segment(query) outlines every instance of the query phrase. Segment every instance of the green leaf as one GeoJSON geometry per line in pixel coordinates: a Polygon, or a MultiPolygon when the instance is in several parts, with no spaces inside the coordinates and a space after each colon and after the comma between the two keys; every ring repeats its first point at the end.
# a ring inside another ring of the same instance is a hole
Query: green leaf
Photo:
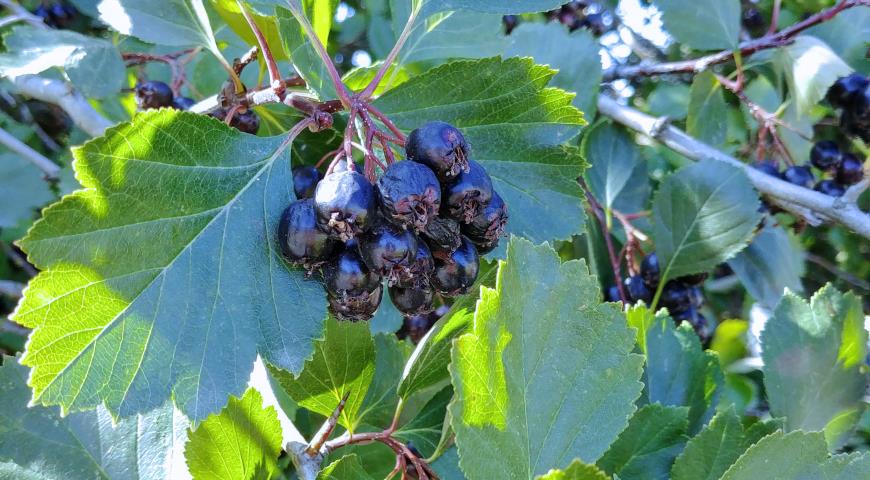
{"type": "Polygon", "coordinates": [[[700,430],[703,425],[713,415],[718,399],[718,388],[724,381],[717,357],[704,352],[697,335],[689,324],[685,323],[675,329],[673,320],[668,316],[659,314],[648,331],[646,340],[645,397],[649,403],[659,403],[666,406],[688,406],[688,433],[693,434],[700,430]]]}
{"type": "Polygon", "coordinates": [[[739,0],[656,0],[655,4],[662,12],[662,20],[667,31],[673,35],[678,41],[698,50],[706,50],[731,49],[738,44],[740,30],[741,8],[739,0]]]}
{"type": "Polygon", "coordinates": [[[616,209],[624,213],[631,213],[643,210],[650,195],[650,184],[646,164],[632,138],[622,129],[609,122],[603,122],[596,125],[584,135],[582,147],[584,156],[593,163],[586,173],[592,193],[607,209],[616,209]]]}
{"type": "Polygon", "coordinates": [[[312,341],[320,334],[326,311],[321,285],[284,265],[274,234],[281,212],[293,198],[289,156],[278,151],[283,137],[264,138],[243,134],[209,117],[172,110],[139,113],[132,123],[120,124],[74,151],[77,177],[85,188],[50,207],[19,244],[41,272],[31,283],[12,320],[33,329],[22,363],[34,367],[29,383],[34,391],[34,404],[60,405],[64,411],[88,409],[104,402],[113,415],[127,416],[155,408],[172,396],[179,408],[195,422],[224,407],[229,395],[242,395],[257,352],[272,365],[297,372],[310,354],[312,341]]]}
{"type": "Polygon", "coordinates": [[[653,238],[662,267],[662,277],[668,279],[711,270],[715,266],[731,257],[745,247],[760,219],[758,195],[742,170],[715,160],[705,160],[681,169],[664,180],[654,200],[652,217],[653,229],[653,238]]]}
{"type": "Polygon", "coordinates": [[[510,217],[507,232],[538,241],[567,238],[582,231],[584,219],[580,188],[575,181],[585,166],[577,148],[561,145],[575,137],[585,122],[581,113],[570,104],[571,97],[567,92],[546,87],[555,72],[547,67],[534,65],[530,59],[513,58],[505,60],[492,58],[474,61],[456,61],[431,70],[384,94],[374,103],[403,130],[410,131],[433,119],[449,122],[461,129],[472,147],[472,156],[484,166],[492,178],[495,187],[508,206],[510,217]]]}
{"type": "Polygon", "coordinates": [[[640,348],[642,354],[647,355],[648,350],[647,345],[647,339],[649,335],[649,331],[656,322],[658,317],[669,318],[663,310],[655,314],[645,305],[639,303],[629,306],[626,310],[626,314],[627,324],[636,330],[637,338],[637,344],[640,348]]]}
{"type": "Polygon", "coordinates": [[[748,247],[729,260],[728,264],[740,280],[750,295],[763,305],[772,310],[780,300],[786,288],[799,293],[803,290],[801,280],[804,270],[804,252],[790,241],[788,234],[779,226],[766,226],[753,240],[748,247]]]}
{"type": "Polygon", "coordinates": [[[705,71],[694,78],[690,91],[690,98],[688,107],[687,128],[687,133],[710,145],[720,147],[725,143],[727,130],[727,107],[723,93],[722,86],[711,71],[705,71]]]}
{"type": "Polygon", "coordinates": [[[501,14],[515,14],[531,12],[541,12],[554,9],[565,2],[558,0],[512,0],[508,3],[503,0],[418,0],[423,7],[424,13],[432,13],[440,11],[455,10],[470,10],[482,12],[501,14]]]}
{"type": "Polygon", "coordinates": [[[690,87],[682,83],[674,84],[661,82],[656,84],[654,88],[647,98],[647,107],[650,114],[657,116],[666,116],[673,120],[681,120],[686,118],[688,108],[690,93],[690,87]]]}
{"type": "Polygon", "coordinates": [[[202,0],[151,0],[145,3],[138,0],[102,0],[98,6],[100,20],[122,34],[133,36],[143,41],[159,45],[176,46],[185,46],[198,45],[209,46],[214,44],[214,36],[202,0]]]}
{"type": "Polygon", "coordinates": [[[464,480],[467,478],[460,468],[459,465],[459,455],[456,447],[454,446],[445,451],[443,455],[442,455],[431,464],[432,469],[437,473],[439,477],[445,480],[464,480]]]}
{"type": "Polygon", "coordinates": [[[455,397],[450,409],[463,472],[471,479],[530,478],[567,464],[576,457],[588,463],[597,460],[625,426],[640,390],[641,357],[631,353],[635,334],[626,326],[622,313],[615,304],[600,304],[601,295],[594,277],[589,274],[583,260],[561,263],[557,254],[546,244],[535,246],[531,242],[513,237],[508,246],[507,261],[500,264],[496,289],[484,288],[475,314],[473,330],[454,341],[451,368],[455,397]]]}
{"type": "Polygon", "coordinates": [[[325,467],[317,476],[317,480],[375,480],[365,470],[360,463],[356,454],[350,454],[344,456],[325,467]]]}
{"type": "Polygon", "coordinates": [[[284,50],[291,61],[295,70],[306,82],[307,88],[313,92],[322,100],[337,98],[337,93],[326,68],[310,40],[305,34],[301,26],[290,11],[285,8],[279,7],[275,9],[281,39],[284,50]]]}
{"type": "Polygon", "coordinates": [[[0,442],[0,462],[12,462],[17,468],[0,463],[0,478],[25,479],[25,473],[39,479],[140,479],[169,478],[178,479],[189,478],[180,452],[187,436],[188,422],[180,412],[174,410],[168,403],[140,416],[123,420],[115,425],[108,411],[102,407],[86,412],[76,413],[63,417],[59,416],[57,410],[38,406],[28,407],[31,393],[26,383],[28,371],[11,357],[2,357],[3,364],[0,368],[0,442]],[[6,476],[9,469],[17,473],[6,476]]]}
{"type": "Polygon", "coordinates": [[[829,88],[838,78],[849,74],[853,70],[821,40],[807,35],[796,37],[793,43],[777,50],[776,55],[777,62],[784,72],[791,92],[796,102],[798,113],[805,115],[820,101],[824,98],[829,88]]]}
{"type": "Polygon", "coordinates": [[[0,153],[0,199],[0,205],[4,205],[0,212],[0,227],[14,227],[20,222],[33,217],[35,210],[55,198],[48,184],[43,178],[42,172],[31,163],[16,154],[8,153],[0,153]]]}
{"type": "Polygon", "coordinates": [[[233,479],[270,478],[278,470],[277,459],[282,447],[282,434],[276,411],[273,407],[263,408],[263,399],[260,393],[253,388],[249,388],[242,398],[231,397],[226,407],[218,414],[211,415],[190,433],[184,452],[187,464],[194,479],[233,479]],[[258,471],[266,474],[265,477],[254,476],[258,471]]]}
{"type": "Polygon", "coordinates": [[[441,438],[448,404],[453,396],[453,389],[449,385],[433,396],[422,408],[416,416],[397,430],[394,436],[407,442],[411,442],[424,458],[431,457],[435,452],[441,438]]]}
{"type": "Polygon", "coordinates": [[[271,373],[279,382],[282,388],[301,406],[325,416],[331,415],[342,399],[348,394],[347,401],[339,419],[340,424],[353,431],[359,419],[358,413],[371,383],[375,370],[375,346],[366,322],[354,322],[340,321],[331,316],[326,322],[324,338],[315,342],[314,354],[312,358],[306,361],[301,373],[295,377],[288,372],[271,368],[271,373]]]}
{"type": "Polygon", "coordinates": [[[552,470],[546,474],[538,477],[538,480],[609,480],[607,476],[600,470],[596,466],[585,464],[578,460],[574,460],[565,470],[552,470]]]}
{"type": "Polygon", "coordinates": [[[761,478],[773,480],[787,480],[803,478],[821,478],[810,476],[806,477],[802,475],[815,470],[828,457],[824,437],[820,432],[808,433],[798,431],[790,433],[776,432],[762,439],[750,448],[726,471],[720,480],[757,480],[761,478]]]}
{"type": "Polygon", "coordinates": [[[835,449],[859,419],[865,407],[863,399],[869,376],[861,371],[867,351],[867,332],[864,328],[864,319],[861,300],[852,293],[842,294],[829,285],[814,294],[809,303],[790,292],[785,294],[769,319],[761,336],[764,380],[772,414],[785,417],[786,430],[825,431],[825,439],[835,449]]]}
{"type": "Polygon", "coordinates": [[[859,71],[866,72],[870,64],[866,56],[866,44],[865,39],[870,38],[870,9],[864,8],[852,8],[841,12],[828,21],[820,23],[806,31],[806,33],[823,41],[836,53],[854,68],[859,71]],[[850,35],[843,35],[848,31],[850,35]]]}
{"type": "Polygon", "coordinates": [[[667,479],[674,459],[681,451],[685,442],[688,409],[684,407],[666,407],[655,403],[643,407],[636,412],[629,422],[628,426],[598,461],[597,466],[611,475],[617,475],[621,480],[642,479],[667,479]]]}
{"type": "Polygon", "coordinates": [[[374,342],[376,354],[374,375],[363,402],[358,416],[361,422],[371,425],[389,425],[393,417],[399,398],[396,393],[397,387],[397,379],[401,378],[404,366],[409,356],[412,345],[399,340],[393,333],[374,335],[374,342]]]}
{"type": "MultiPolygon", "coordinates": [[[[211,5],[227,25],[237,35],[248,45],[257,45],[256,37],[247,22],[236,0],[211,0],[211,5]]],[[[276,60],[284,60],[288,59],[286,52],[277,46],[281,45],[278,23],[273,14],[268,15],[262,15],[248,8],[248,12],[264,36],[268,45],[272,46],[272,53],[276,60]]]]}
{"type": "Polygon", "coordinates": [[[749,446],[743,444],[743,428],[732,406],[716,414],[706,428],[688,442],[684,450],[677,458],[673,466],[672,475],[672,480],[717,480],[737,459],[749,446]]]}
{"type": "Polygon", "coordinates": [[[41,28],[29,26],[16,26],[3,37],[7,53],[0,56],[0,75],[12,77],[28,74],[37,74],[52,67],[63,67],[66,73],[75,86],[86,96],[100,98],[117,94],[123,85],[125,78],[125,67],[117,48],[109,41],[83,35],[72,31],[41,28]]]}
{"type": "MultiPolygon", "coordinates": [[[[344,76],[342,80],[349,89],[353,91],[360,91],[364,90],[374,77],[384,62],[377,62],[368,67],[362,67],[351,70],[344,76]]],[[[386,91],[399,85],[409,80],[411,76],[408,70],[394,64],[394,65],[388,68],[381,83],[377,86],[374,92],[374,96],[379,96],[386,91]]]]}

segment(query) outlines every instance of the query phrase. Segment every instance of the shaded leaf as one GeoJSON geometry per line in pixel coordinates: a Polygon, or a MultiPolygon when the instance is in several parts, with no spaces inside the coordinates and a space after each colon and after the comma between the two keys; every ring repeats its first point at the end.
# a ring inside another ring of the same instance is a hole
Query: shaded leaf
{"type": "Polygon", "coordinates": [[[807,473],[816,471],[817,466],[828,458],[824,437],[820,432],[808,433],[798,431],[790,433],[776,432],[762,439],[746,451],[726,472],[720,480],[756,480],[760,478],[775,480],[787,480],[803,478],[820,478],[818,477],[803,477],[807,473]]]}
{"type": "Polygon", "coordinates": [[[680,42],[699,50],[708,50],[729,49],[737,45],[740,31],[741,6],[739,0],[656,0],[655,4],[662,12],[662,20],[666,29],[680,42]]]}
{"type": "Polygon", "coordinates": [[[531,12],[540,12],[554,9],[565,2],[558,0],[511,0],[509,3],[502,0],[418,0],[423,7],[423,13],[432,13],[440,11],[455,10],[471,10],[490,13],[505,14],[515,14],[531,12]]]}
{"type": "Polygon", "coordinates": [[[0,205],[4,205],[0,212],[0,227],[8,228],[16,226],[22,221],[32,218],[37,209],[55,198],[48,184],[43,178],[42,172],[34,165],[18,155],[7,152],[0,154],[0,196],[0,205]]]}
{"type": "Polygon", "coordinates": [[[804,270],[804,255],[802,250],[793,245],[785,231],[779,226],[766,226],[753,240],[748,247],[729,260],[728,264],[740,280],[750,295],[767,308],[772,310],[780,300],[786,288],[799,293],[803,290],[801,280],[804,270]]]}
{"type": "Polygon", "coordinates": [[[688,441],[684,450],[677,458],[673,466],[672,475],[672,480],[717,480],[737,459],[749,446],[743,444],[743,428],[738,417],[734,411],[733,406],[717,413],[704,430],[688,441]]]}
{"type": "Polygon", "coordinates": [[[633,213],[643,209],[650,195],[650,185],[646,164],[632,138],[622,129],[609,122],[603,122],[596,125],[584,135],[582,147],[583,153],[592,165],[586,172],[590,188],[595,197],[605,208],[618,210],[624,213],[633,213]]]}
{"type": "Polygon", "coordinates": [[[365,470],[360,463],[356,454],[350,454],[344,456],[325,467],[317,476],[317,480],[374,480],[365,470]]]}
{"type": "Polygon", "coordinates": [[[322,100],[338,98],[335,88],[331,81],[327,70],[317,53],[309,38],[305,34],[301,26],[290,11],[286,8],[279,7],[274,10],[278,23],[278,27],[284,50],[291,61],[295,70],[306,82],[307,88],[313,92],[322,100]]]}
{"type": "Polygon", "coordinates": [[[795,38],[793,43],[776,51],[777,62],[785,72],[789,87],[796,102],[798,113],[805,114],[821,100],[825,97],[827,90],[838,78],[849,74],[853,70],[821,40],[807,35],[803,35],[795,38]]]}
{"type": "Polygon", "coordinates": [[[399,340],[393,333],[388,334],[379,334],[374,336],[375,354],[375,368],[371,384],[362,403],[359,413],[359,420],[370,425],[388,425],[391,421],[399,399],[396,393],[397,387],[397,381],[401,378],[405,364],[411,352],[412,345],[399,340]]]}
{"type": "Polygon", "coordinates": [[[416,416],[397,430],[394,436],[408,443],[412,443],[421,454],[423,458],[428,458],[434,454],[441,438],[448,404],[453,396],[453,390],[449,385],[437,393],[424,405],[416,416]]]}
{"type": "Polygon", "coordinates": [[[210,46],[214,44],[214,36],[202,0],[151,0],[144,2],[137,0],[101,0],[97,8],[100,13],[100,20],[122,34],[133,36],[143,41],[160,45],[179,46],[201,45],[210,46]]]}
{"type": "Polygon", "coordinates": [[[706,71],[694,77],[691,87],[686,128],[686,133],[704,142],[717,147],[721,147],[725,143],[727,130],[727,106],[724,98],[722,86],[711,71],[706,71]]]}

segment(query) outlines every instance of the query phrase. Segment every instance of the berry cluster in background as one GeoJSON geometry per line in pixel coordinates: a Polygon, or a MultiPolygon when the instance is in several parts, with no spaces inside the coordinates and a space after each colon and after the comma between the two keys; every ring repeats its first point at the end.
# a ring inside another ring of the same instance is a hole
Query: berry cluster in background
{"type": "Polygon", "coordinates": [[[841,110],[840,119],[840,128],[848,135],[859,138],[866,143],[870,143],[870,78],[855,73],[837,80],[827,93],[826,98],[833,107],[841,110]]]}
{"type": "MultiPolygon", "coordinates": [[[[713,332],[705,317],[700,311],[704,304],[704,295],[701,287],[708,276],[707,272],[698,274],[690,275],[667,281],[662,289],[659,299],[659,306],[666,308],[673,319],[678,324],[686,321],[691,325],[704,345],[708,344],[712,337],[713,332]]],[[[653,252],[642,259],[639,273],[630,276],[622,280],[627,299],[631,303],[643,302],[647,305],[651,305],[660,284],[661,274],[657,253],[653,252]]],[[[613,302],[621,302],[620,290],[615,284],[608,287],[606,291],[606,300],[613,302]]]]}
{"type": "MultiPolygon", "coordinates": [[[[444,122],[430,122],[410,133],[406,145],[407,160],[391,163],[374,185],[348,161],[340,162],[322,178],[316,168],[309,166],[293,168],[294,190],[297,200],[288,206],[280,220],[278,238],[283,254],[290,263],[302,266],[310,272],[321,271],[332,314],[339,319],[357,321],[370,319],[380,306],[385,284],[393,304],[407,318],[430,315],[435,309],[436,297],[449,298],[467,293],[477,277],[481,255],[495,249],[508,220],[507,207],[493,187],[490,177],[482,166],[470,158],[470,149],[460,130],[444,122]]],[[[420,329],[428,320],[419,320],[420,326],[409,325],[409,329],[420,329]]]]}
{"type": "Polygon", "coordinates": [[[75,7],[65,2],[44,2],[37,6],[33,13],[44,21],[49,27],[60,29],[65,29],[70,27],[79,16],[79,13],[75,7]]]}
{"type": "MultiPolygon", "coordinates": [[[[595,35],[600,35],[606,31],[609,23],[598,6],[593,6],[591,2],[583,1],[572,1],[563,5],[558,9],[546,12],[545,14],[548,21],[556,21],[568,27],[569,31],[574,31],[582,28],[586,28],[595,35]]],[[[514,15],[504,15],[503,20],[506,34],[510,34],[520,23],[521,17],[514,15]]]]}

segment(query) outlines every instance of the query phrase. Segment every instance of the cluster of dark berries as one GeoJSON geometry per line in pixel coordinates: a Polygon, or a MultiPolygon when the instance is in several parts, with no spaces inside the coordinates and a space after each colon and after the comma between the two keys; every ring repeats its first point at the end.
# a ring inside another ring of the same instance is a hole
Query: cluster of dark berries
{"type": "Polygon", "coordinates": [[[453,297],[467,292],[476,279],[479,267],[479,255],[495,249],[507,221],[507,207],[493,188],[490,177],[482,166],[470,158],[469,146],[459,130],[444,122],[431,122],[411,132],[406,145],[407,160],[392,163],[374,185],[362,174],[346,163],[322,178],[314,167],[297,167],[294,171],[294,190],[298,199],[285,210],[280,221],[278,235],[283,254],[292,263],[304,266],[310,272],[321,269],[331,310],[338,318],[355,321],[370,319],[379,306],[385,284],[393,304],[406,318],[431,313],[436,295],[453,297]]]}
{"type": "Polygon", "coordinates": [[[572,1],[563,5],[559,9],[547,12],[548,19],[557,21],[568,27],[569,31],[573,31],[582,28],[586,28],[596,35],[601,35],[606,29],[604,19],[601,13],[584,13],[588,6],[589,2],[581,1],[572,1]]]}
{"type": "Polygon", "coordinates": [[[60,29],[69,28],[79,15],[77,9],[73,6],[61,1],[62,2],[43,2],[33,11],[34,15],[41,18],[45,24],[53,28],[60,29]]]}
{"type": "Polygon", "coordinates": [[[134,90],[137,106],[142,110],[162,108],[162,107],[179,109],[180,110],[187,110],[195,104],[195,101],[187,97],[175,97],[170,87],[166,83],[159,81],[146,81],[137,84],[134,90]]]}
{"type": "Polygon", "coordinates": [[[846,186],[862,181],[864,176],[863,163],[854,153],[841,151],[838,145],[832,141],[824,140],[816,143],[813,147],[810,154],[810,163],[824,174],[829,174],[831,178],[818,181],[808,165],[793,165],[781,172],[771,163],[761,163],[756,166],[759,170],[805,188],[812,188],[829,196],[838,197],[844,195],[846,186]]]}
{"type": "Polygon", "coordinates": [[[447,305],[443,305],[432,312],[420,315],[406,316],[402,326],[396,333],[397,337],[401,339],[407,339],[416,345],[422,339],[441,317],[445,315],[449,309],[447,305]]]}
{"type": "MultiPolygon", "coordinates": [[[[689,322],[705,346],[712,336],[712,329],[703,315],[699,311],[704,303],[704,296],[701,286],[708,276],[707,272],[682,277],[668,281],[665,285],[660,296],[660,305],[667,308],[671,316],[678,324],[684,321],[689,322]]],[[[642,301],[648,305],[652,302],[653,297],[659,286],[661,273],[657,256],[654,252],[643,258],[639,274],[631,276],[623,281],[624,290],[630,302],[634,303],[642,301]]],[[[606,292],[607,300],[613,302],[621,301],[619,291],[616,285],[611,285],[606,292]]]]}
{"type": "Polygon", "coordinates": [[[828,91],[826,97],[829,103],[836,108],[841,109],[840,126],[846,134],[861,138],[865,142],[870,143],[870,78],[856,73],[846,76],[838,79],[828,91]]]}

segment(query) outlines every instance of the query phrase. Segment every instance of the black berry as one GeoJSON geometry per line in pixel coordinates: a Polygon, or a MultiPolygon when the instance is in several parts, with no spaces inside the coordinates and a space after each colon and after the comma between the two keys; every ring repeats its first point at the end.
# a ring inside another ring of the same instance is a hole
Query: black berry
{"type": "Polygon", "coordinates": [[[811,171],[808,167],[795,165],[787,168],[783,173],[783,177],[787,182],[807,188],[812,188],[815,181],[815,179],[811,171]]]}
{"type": "Polygon", "coordinates": [[[826,98],[833,106],[838,107],[846,108],[852,99],[857,95],[864,91],[870,84],[870,79],[858,73],[854,73],[847,76],[839,78],[830,88],[826,94],[826,98]]]}
{"type": "Polygon", "coordinates": [[[245,133],[254,135],[258,132],[260,123],[259,116],[252,110],[247,110],[246,112],[240,113],[236,113],[230,123],[231,126],[245,133]]]}
{"type": "Polygon", "coordinates": [[[397,286],[393,286],[388,289],[391,300],[396,308],[406,317],[422,315],[430,313],[434,310],[433,303],[434,295],[434,291],[431,287],[417,288],[412,287],[408,288],[404,288],[397,286]]]}
{"type": "Polygon", "coordinates": [[[677,281],[689,286],[697,286],[702,284],[709,276],[708,271],[699,273],[683,276],[676,279],[677,281]]]}
{"type": "Polygon", "coordinates": [[[376,212],[376,197],[374,188],[365,176],[355,171],[347,170],[339,172],[333,172],[320,181],[315,189],[314,200],[319,224],[324,231],[343,241],[347,241],[356,237],[366,229],[376,212]]]}
{"type": "Polygon", "coordinates": [[[861,161],[854,154],[848,153],[843,154],[843,155],[841,164],[837,172],[837,182],[843,185],[852,185],[862,180],[864,176],[863,165],[861,161]]]}
{"type": "Polygon", "coordinates": [[[418,249],[418,239],[414,233],[388,223],[382,223],[360,238],[359,249],[362,257],[369,269],[387,279],[389,285],[396,285],[402,280],[412,277],[411,269],[415,262],[418,249]]]}
{"type": "Polygon", "coordinates": [[[690,288],[690,297],[692,306],[699,308],[704,304],[704,298],[703,291],[700,287],[696,286],[690,288]]]}
{"type": "Polygon", "coordinates": [[[398,286],[406,288],[429,288],[431,277],[434,272],[434,258],[431,251],[426,242],[417,239],[417,251],[414,259],[406,271],[401,269],[397,283],[398,286]]]}
{"type": "Polygon", "coordinates": [[[322,177],[316,167],[312,166],[300,166],[292,169],[294,188],[294,192],[297,199],[313,198],[317,186],[322,177]]]}
{"type": "Polygon", "coordinates": [[[173,94],[171,89],[166,83],[159,81],[147,81],[137,85],[135,89],[135,96],[138,107],[142,110],[173,106],[173,94]]]}
{"type": "Polygon", "coordinates": [[[441,259],[447,259],[462,243],[462,236],[459,223],[452,219],[441,217],[436,217],[421,234],[422,238],[432,247],[434,255],[441,256],[441,259]]]}
{"type": "Polygon", "coordinates": [[[742,23],[747,29],[754,30],[762,29],[765,25],[765,20],[763,16],[757,8],[751,7],[746,9],[743,13],[742,23]]]}
{"type": "Polygon", "coordinates": [[[640,275],[636,275],[626,279],[624,283],[628,294],[632,302],[643,301],[648,304],[652,301],[652,293],[645,283],[640,275]]]}
{"type": "Polygon", "coordinates": [[[444,296],[451,297],[466,293],[473,284],[477,276],[479,268],[479,255],[471,241],[464,236],[462,245],[452,253],[448,260],[441,260],[436,257],[434,274],[431,279],[433,285],[438,292],[444,296]]]}
{"type": "Polygon", "coordinates": [[[443,214],[462,223],[470,223],[486,209],[493,196],[493,188],[491,179],[483,166],[473,160],[469,160],[469,170],[458,175],[453,183],[443,188],[443,214]]]}
{"type": "Polygon", "coordinates": [[[421,340],[437,321],[440,317],[435,311],[427,314],[405,317],[401,329],[395,334],[401,339],[410,339],[415,345],[421,340]]]}
{"type": "Polygon", "coordinates": [[[429,223],[438,213],[441,203],[441,190],[438,180],[432,170],[422,164],[410,161],[401,161],[391,164],[378,181],[377,188],[381,210],[386,218],[406,228],[412,228],[418,232],[423,231],[429,223]]]}
{"type": "Polygon", "coordinates": [[[70,27],[78,15],[78,11],[73,6],[62,3],[55,3],[49,6],[41,4],[35,9],[33,13],[44,21],[44,23],[53,28],[63,29],[70,27]]]}
{"type": "Polygon", "coordinates": [[[768,162],[759,162],[754,165],[754,168],[767,174],[773,176],[777,178],[782,178],[782,174],[779,170],[775,164],[768,162]]]}
{"type": "Polygon", "coordinates": [[[833,197],[841,197],[845,192],[845,188],[833,180],[822,180],[815,186],[815,190],[826,195],[833,197]]]}
{"type": "Polygon", "coordinates": [[[712,331],[706,319],[695,307],[691,307],[674,315],[673,317],[676,323],[678,324],[684,321],[688,322],[696,333],[701,341],[702,345],[706,346],[712,338],[712,331]]]}
{"type": "Polygon", "coordinates": [[[310,270],[318,266],[328,259],[338,248],[339,244],[318,228],[313,201],[307,199],[293,202],[285,209],[280,220],[278,231],[278,241],[284,255],[291,263],[303,265],[310,270]]]}
{"type": "Polygon", "coordinates": [[[196,104],[194,100],[188,97],[176,97],[173,101],[173,107],[180,110],[188,110],[196,104]]]}
{"type": "Polygon", "coordinates": [[[461,132],[456,128],[446,123],[434,121],[427,123],[421,127],[412,131],[407,139],[406,154],[408,159],[425,165],[432,169],[440,181],[444,182],[457,176],[460,172],[468,170],[469,147],[461,132]]]}
{"type": "Polygon", "coordinates": [[[691,308],[692,302],[690,288],[681,282],[669,281],[665,286],[661,295],[661,304],[666,307],[673,316],[691,308]]]}
{"type": "Polygon", "coordinates": [[[338,256],[325,265],[323,269],[324,280],[333,313],[340,318],[350,320],[364,320],[370,318],[379,305],[381,296],[381,278],[369,270],[360,257],[357,246],[354,242],[349,242],[338,256]]]}
{"type": "Polygon", "coordinates": [[[505,33],[509,35],[519,24],[519,17],[515,15],[505,15],[502,20],[505,28],[505,33]]]}
{"type": "Polygon", "coordinates": [[[660,278],[660,268],[657,256],[654,251],[642,259],[640,270],[641,277],[649,289],[656,289],[660,278]]]}
{"type": "Polygon", "coordinates": [[[832,141],[824,140],[816,143],[812,148],[810,154],[811,163],[817,168],[824,171],[836,170],[839,166],[841,162],[841,152],[837,144],[832,141]]]}
{"type": "Polygon", "coordinates": [[[606,301],[611,302],[621,302],[621,299],[618,287],[615,285],[609,285],[605,293],[605,297],[606,301]]]}
{"type": "Polygon", "coordinates": [[[601,13],[591,13],[593,14],[586,15],[580,23],[580,26],[587,28],[589,31],[595,35],[599,35],[603,34],[606,29],[604,18],[601,13]]]}
{"type": "Polygon", "coordinates": [[[493,250],[498,244],[500,237],[504,235],[504,230],[508,220],[507,206],[496,192],[494,192],[488,205],[481,214],[475,217],[470,223],[461,225],[462,231],[476,246],[479,254],[485,254],[493,250]]]}

